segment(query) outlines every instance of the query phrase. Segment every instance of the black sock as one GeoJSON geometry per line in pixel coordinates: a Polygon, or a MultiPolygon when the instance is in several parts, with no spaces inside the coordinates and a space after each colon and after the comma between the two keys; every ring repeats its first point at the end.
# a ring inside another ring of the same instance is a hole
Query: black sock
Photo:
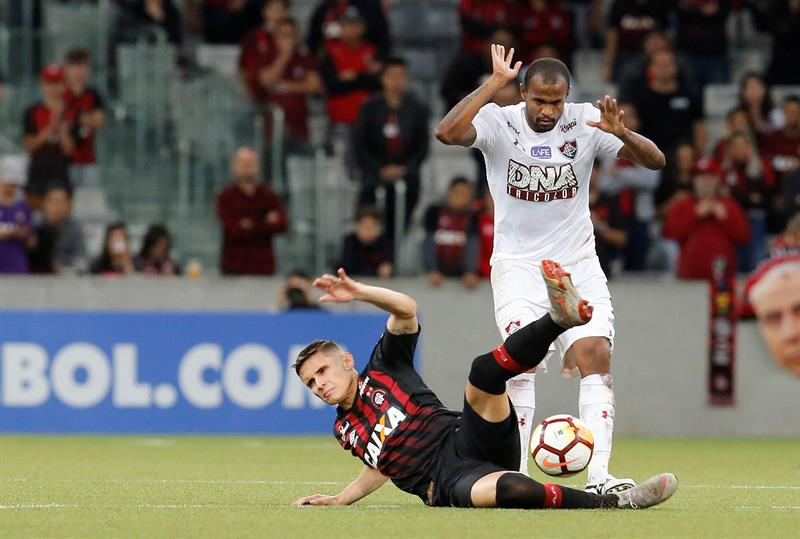
{"type": "Polygon", "coordinates": [[[505,343],[490,353],[479,356],[473,361],[468,380],[474,386],[490,394],[501,395],[505,390],[505,382],[517,375],[535,368],[545,357],[552,342],[566,330],[553,322],[549,314],[545,314],[542,318],[527,325],[508,337],[505,343]]]}
{"type": "Polygon", "coordinates": [[[505,508],[532,509],[540,509],[553,508],[570,509],[583,508],[588,509],[617,507],[617,497],[613,495],[598,495],[553,484],[542,484],[520,473],[506,473],[499,478],[496,485],[496,502],[498,507],[505,508]]]}

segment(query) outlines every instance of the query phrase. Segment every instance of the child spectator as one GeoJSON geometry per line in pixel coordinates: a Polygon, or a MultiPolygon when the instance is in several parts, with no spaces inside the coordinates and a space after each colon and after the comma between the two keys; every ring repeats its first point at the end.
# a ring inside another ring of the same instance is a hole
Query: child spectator
{"type": "Polygon", "coordinates": [[[0,158],[0,274],[23,274],[28,272],[28,263],[26,253],[26,243],[30,235],[31,223],[31,210],[27,203],[19,198],[19,188],[25,183],[25,159],[19,156],[8,155],[0,158]]]}
{"type": "Polygon", "coordinates": [[[153,224],[148,229],[144,237],[139,254],[134,260],[134,266],[137,272],[152,275],[179,275],[181,272],[179,265],[171,259],[170,253],[172,242],[171,236],[167,228],[159,224],[153,224]]]}
{"type": "Polygon", "coordinates": [[[680,251],[677,276],[682,279],[711,279],[714,260],[719,257],[726,257],[728,271],[734,272],[737,265],[735,246],[748,244],[750,237],[750,232],[745,213],[736,201],[730,197],[721,194],[722,169],[710,159],[704,158],[699,161],[695,169],[694,176],[695,193],[691,196],[686,196],[675,202],[669,210],[663,232],[665,237],[676,240],[680,245],[680,251]]]}
{"type": "Polygon", "coordinates": [[[31,273],[56,274],[61,274],[67,271],[84,272],[87,268],[86,253],[83,232],[80,225],[71,215],[71,201],[68,192],[61,187],[53,187],[48,190],[44,198],[42,210],[42,223],[37,227],[35,236],[32,240],[30,247],[29,258],[31,273]]]}
{"type": "Polygon", "coordinates": [[[424,265],[430,284],[437,287],[441,285],[445,277],[460,277],[465,287],[469,289],[475,288],[480,283],[477,273],[477,240],[475,226],[475,215],[471,205],[473,191],[472,186],[466,178],[456,177],[450,183],[445,204],[430,206],[425,215],[424,265]]]}
{"type": "Polygon", "coordinates": [[[83,49],[73,49],[67,53],[65,60],[65,81],[66,85],[65,100],[66,107],[75,113],[75,130],[74,134],[75,148],[71,156],[72,163],[69,172],[72,185],[78,187],[98,187],[100,182],[99,173],[97,165],[94,144],[96,133],[104,126],[105,116],[103,109],[103,100],[95,88],[88,85],[91,69],[89,53],[83,49]]]}
{"type": "Polygon", "coordinates": [[[60,65],[50,64],[42,69],[40,77],[43,100],[29,107],[24,113],[24,127],[23,144],[30,156],[26,189],[26,194],[29,203],[35,211],[40,208],[44,194],[48,187],[58,185],[71,192],[71,185],[68,168],[76,146],[73,134],[76,119],[74,110],[67,107],[65,98],[64,71],[60,65]]]}
{"type": "Polygon", "coordinates": [[[377,276],[381,278],[390,278],[393,272],[392,254],[389,244],[382,232],[380,215],[374,210],[368,208],[359,212],[356,222],[354,232],[348,235],[344,240],[341,265],[347,273],[354,276],[377,276]]]}
{"type": "Polygon", "coordinates": [[[132,257],[130,251],[130,244],[126,225],[120,221],[107,226],[103,243],[103,248],[101,254],[94,262],[91,267],[91,274],[110,275],[130,275],[134,274],[135,270],[132,257]]]}

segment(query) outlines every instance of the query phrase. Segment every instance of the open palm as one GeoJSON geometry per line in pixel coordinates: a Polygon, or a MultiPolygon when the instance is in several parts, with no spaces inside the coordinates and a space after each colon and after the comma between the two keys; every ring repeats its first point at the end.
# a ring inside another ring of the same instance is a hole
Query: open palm
{"type": "Polygon", "coordinates": [[[508,82],[516,80],[518,76],[522,63],[521,61],[517,61],[513,68],[511,63],[513,59],[514,48],[511,48],[506,55],[504,46],[495,44],[491,44],[491,50],[493,73],[508,82]]]}
{"type": "Polygon", "coordinates": [[[358,285],[356,282],[349,278],[343,268],[339,268],[337,273],[339,277],[328,274],[324,274],[313,282],[313,286],[315,286],[326,293],[320,299],[321,302],[328,302],[347,303],[354,300],[358,285]]]}
{"type": "Polygon", "coordinates": [[[600,121],[587,120],[586,124],[592,127],[595,127],[603,131],[620,137],[625,134],[625,126],[623,120],[624,112],[619,106],[617,100],[612,98],[607,94],[602,101],[598,100],[596,103],[601,113],[600,121]]]}

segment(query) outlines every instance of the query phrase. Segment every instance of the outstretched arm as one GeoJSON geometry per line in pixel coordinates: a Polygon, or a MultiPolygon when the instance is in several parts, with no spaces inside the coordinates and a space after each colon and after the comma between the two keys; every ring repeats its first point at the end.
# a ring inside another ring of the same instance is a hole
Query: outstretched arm
{"type": "Polygon", "coordinates": [[[327,302],[348,303],[355,300],[369,303],[391,314],[386,326],[389,332],[396,335],[414,333],[418,331],[419,326],[416,314],[417,308],[416,303],[410,296],[385,288],[366,285],[356,281],[347,276],[344,268],[339,268],[336,276],[326,274],[316,279],[313,285],[327,293],[320,298],[320,302],[327,302]]]}
{"type": "Polygon", "coordinates": [[[333,496],[317,494],[300,498],[292,503],[297,506],[306,505],[350,505],[372,493],[384,484],[388,478],[384,476],[377,470],[365,465],[358,477],[337,495],[333,496]]]}
{"type": "Polygon", "coordinates": [[[510,49],[506,55],[504,46],[492,44],[491,49],[493,72],[489,79],[453,107],[438,124],[435,131],[437,139],[448,145],[457,145],[468,147],[474,143],[477,134],[472,122],[481,108],[493,98],[495,94],[510,82],[516,79],[522,64],[519,60],[512,68],[514,49],[510,49]]]}
{"type": "Polygon", "coordinates": [[[647,138],[625,127],[623,121],[624,111],[620,109],[616,100],[607,95],[603,101],[596,101],[601,113],[600,121],[587,120],[586,124],[616,136],[625,144],[616,157],[633,161],[651,170],[658,170],[663,168],[666,163],[665,156],[654,143],[647,138]]]}

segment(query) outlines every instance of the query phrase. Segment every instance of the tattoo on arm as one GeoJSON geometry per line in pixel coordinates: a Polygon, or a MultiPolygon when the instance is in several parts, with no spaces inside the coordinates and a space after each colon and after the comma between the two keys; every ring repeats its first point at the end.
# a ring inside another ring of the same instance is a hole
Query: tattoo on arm
{"type": "Polygon", "coordinates": [[[665,167],[665,159],[664,155],[652,141],[641,135],[630,130],[626,130],[625,134],[621,139],[624,143],[618,154],[618,158],[630,159],[651,170],[657,170],[665,167]]]}

